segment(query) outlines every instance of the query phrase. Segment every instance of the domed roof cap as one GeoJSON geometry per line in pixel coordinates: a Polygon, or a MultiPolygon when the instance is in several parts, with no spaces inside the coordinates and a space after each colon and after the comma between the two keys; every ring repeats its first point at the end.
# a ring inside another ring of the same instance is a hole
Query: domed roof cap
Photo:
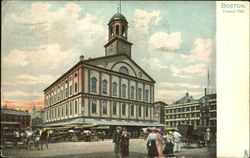
{"type": "Polygon", "coordinates": [[[127,21],[125,17],[125,16],[120,13],[117,13],[114,15],[113,16],[110,20],[109,23],[113,22],[114,21],[119,21],[119,20],[123,21],[127,23],[127,21]]]}

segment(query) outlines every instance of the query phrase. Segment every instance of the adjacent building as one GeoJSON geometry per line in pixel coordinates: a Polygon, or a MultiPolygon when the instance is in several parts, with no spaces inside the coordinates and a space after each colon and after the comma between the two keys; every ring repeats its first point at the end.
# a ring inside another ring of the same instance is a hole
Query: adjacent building
{"type": "Polygon", "coordinates": [[[182,98],[178,100],[171,105],[166,105],[165,108],[165,123],[168,127],[172,128],[176,128],[177,126],[181,124],[186,125],[192,125],[197,128],[201,128],[204,129],[209,128],[216,131],[216,94],[206,94],[205,92],[205,95],[199,99],[195,99],[187,93],[186,94],[183,98],[182,98]]]}
{"type": "Polygon", "coordinates": [[[1,127],[4,128],[4,127],[12,129],[15,128],[24,129],[28,127],[30,127],[30,114],[29,116],[28,111],[14,110],[16,109],[1,108],[1,127]]]}
{"type": "Polygon", "coordinates": [[[154,87],[155,81],[138,65],[133,61],[131,48],[132,44],[128,40],[128,23],[125,17],[121,14],[117,12],[110,20],[108,24],[108,29],[109,35],[107,44],[105,46],[105,56],[91,59],[85,59],[84,56],[80,56],[80,61],[44,90],[45,108],[45,126],[59,126],[73,124],[89,124],[106,125],[112,128],[116,126],[138,127],[157,126],[163,125],[155,122],[154,107],[154,87]]]}
{"type": "Polygon", "coordinates": [[[166,103],[162,101],[159,101],[154,103],[155,109],[155,118],[159,123],[164,124],[165,124],[165,106],[167,106],[167,105],[166,103]]]}
{"type": "Polygon", "coordinates": [[[45,119],[45,114],[43,109],[36,109],[36,108],[34,105],[32,110],[31,117],[31,123],[32,127],[38,127],[42,126],[43,123],[45,119]]]}

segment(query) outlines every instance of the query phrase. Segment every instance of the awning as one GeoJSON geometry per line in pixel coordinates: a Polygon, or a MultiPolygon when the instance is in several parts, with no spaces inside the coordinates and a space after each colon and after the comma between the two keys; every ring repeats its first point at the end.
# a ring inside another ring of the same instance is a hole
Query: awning
{"type": "Polygon", "coordinates": [[[105,119],[91,118],[87,118],[86,117],[85,122],[89,124],[106,125],[123,126],[134,126],[151,127],[155,127],[166,126],[163,124],[158,123],[160,122],[144,121],[130,120],[126,120],[110,119],[105,119]]]}
{"type": "Polygon", "coordinates": [[[76,126],[80,125],[84,126],[89,126],[89,128],[92,124],[93,126],[100,125],[105,125],[110,126],[108,125],[119,126],[133,126],[150,127],[163,127],[167,126],[158,122],[149,121],[143,120],[145,121],[133,120],[126,120],[112,119],[108,119],[90,118],[74,118],[76,119],[65,120],[59,121],[61,122],[56,122],[48,123],[44,124],[44,126],[49,127],[61,126],[65,126],[76,125],[76,126]]]}

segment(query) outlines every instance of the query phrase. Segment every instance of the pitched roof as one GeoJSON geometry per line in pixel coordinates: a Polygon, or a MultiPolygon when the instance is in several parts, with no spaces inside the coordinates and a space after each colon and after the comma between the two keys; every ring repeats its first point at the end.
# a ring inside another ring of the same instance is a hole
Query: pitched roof
{"type": "Polygon", "coordinates": [[[189,96],[189,93],[186,93],[186,95],[178,100],[174,102],[176,103],[174,104],[181,104],[191,102],[196,101],[195,98],[194,100],[192,96],[189,96]]]}
{"type": "Polygon", "coordinates": [[[10,109],[1,109],[1,115],[4,114],[9,115],[13,115],[26,116],[30,116],[30,115],[23,111],[16,110],[10,109]]]}

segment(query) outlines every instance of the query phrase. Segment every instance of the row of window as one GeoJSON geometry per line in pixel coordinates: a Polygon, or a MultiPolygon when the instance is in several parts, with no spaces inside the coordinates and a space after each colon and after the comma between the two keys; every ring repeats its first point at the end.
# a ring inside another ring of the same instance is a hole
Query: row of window
{"type": "Polygon", "coordinates": [[[74,89],[74,94],[78,92],[78,84],[76,81],[74,84],[74,88],[73,85],[70,85],[68,89],[68,87],[64,88],[61,91],[61,89],[58,85],[58,89],[53,91],[52,92],[51,94],[47,95],[46,94],[46,99],[45,101],[48,106],[56,103],[66,98],[68,98],[68,97],[73,95],[73,87],[74,89]]]}
{"type": "Polygon", "coordinates": [[[187,107],[175,109],[170,109],[166,110],[166,113],[172,113],[179,112],[183,112],[192,111],[199,110],[199,106],[194,106],[190,107],[187,107]]]}
{"type": "Polygon", "coordinates": [[[202,113],[196,112],[198,113],[194,113],[182,114],[178,114],[168,115],[164,117],[167,119],[171,119],[182,118],[197,117],[216,117],[216,112],[208,113],[202,113]]]}
{"type": "Polygon", "coordinates": [[[67,116],[80,113],[78,104],[78,100],[73,100],[75,101],[72,101],[63,105],[56,107],[47,111],[46,114],[46,118],[47,120],[56,119],[58,118],[67,116]]]}
{"type": "Polygon", "coordinates": [[[188,120],[184,121],[174,121],[166,122],[166,126],[167,125],[171,127],[175,127],[178,123],[179,126],[180,124],[187,125],[202,126],[210,126],[208,125],[212,126],[216,125],[216,121],[214,120],[207,121],[205,120],[188,120]]]}
{"type": "MultiPolygon", "coordinates": [[[[137,107],[137,111],[138,117],[142,117],[143,110],[142,109],[142,105],[137,105],[137,106],[133,104],[131,104],[129,108],[130,108],[130,116],[133,117],[134,117],[136,113],[135,112],[136,107],[137,107]]],[[[101,102],[101,107],[102,113],[103,115],[107,115],[108,113],[107,103],[108,105],[107,100],[106,102],[105,100],[101,102]]],[[[92,100],[91,108],[91,112],[92,114],[96,114],[97,112],[97,100],[92,100]]],[[[116,102],[112,102],[112,115],[118,115],[118,103],[116,102]]],[[[122,103],[121,106],[121,115],[125,116],[128,112],[127,111],[127,107],[128,105],[124,103],[122,103]]],[[[144,111],[145,117],[149,117],[149,113],[150,111],[148,106],[146,106],[144,111]]]]}
{"type": "MultiPolygon", "coordinates": [[[[91,80],[91,92],[96,93],[97,93],[97,79],[94,77],[92,77],[91,80]]],[[[118,94],[118,86],[117,82],[113,82],[112,85],[112,92],[113,96],[117,96],[118,94]]],[[[121,87],[121,95],[123,98],[127,98],[127,86],[124,84],[122,84],[121,87]]],[[[103,94],[107,94],[108,92],[107,87],[108,83],[107,80],[103,80],[102,83],[102,92],[103,94]]],[[[130,88],[130,97],[131,99],[135,99],[135,88],[136,87],[132,86],[130,88]]],[[[149,91],[147,88],[144,93],[144,99],[145,101],[149,101],[149,91]]],[[[137,94],[138,98],[138,100],[142,100],[142,88],[138,88],[137,94]]]]}

